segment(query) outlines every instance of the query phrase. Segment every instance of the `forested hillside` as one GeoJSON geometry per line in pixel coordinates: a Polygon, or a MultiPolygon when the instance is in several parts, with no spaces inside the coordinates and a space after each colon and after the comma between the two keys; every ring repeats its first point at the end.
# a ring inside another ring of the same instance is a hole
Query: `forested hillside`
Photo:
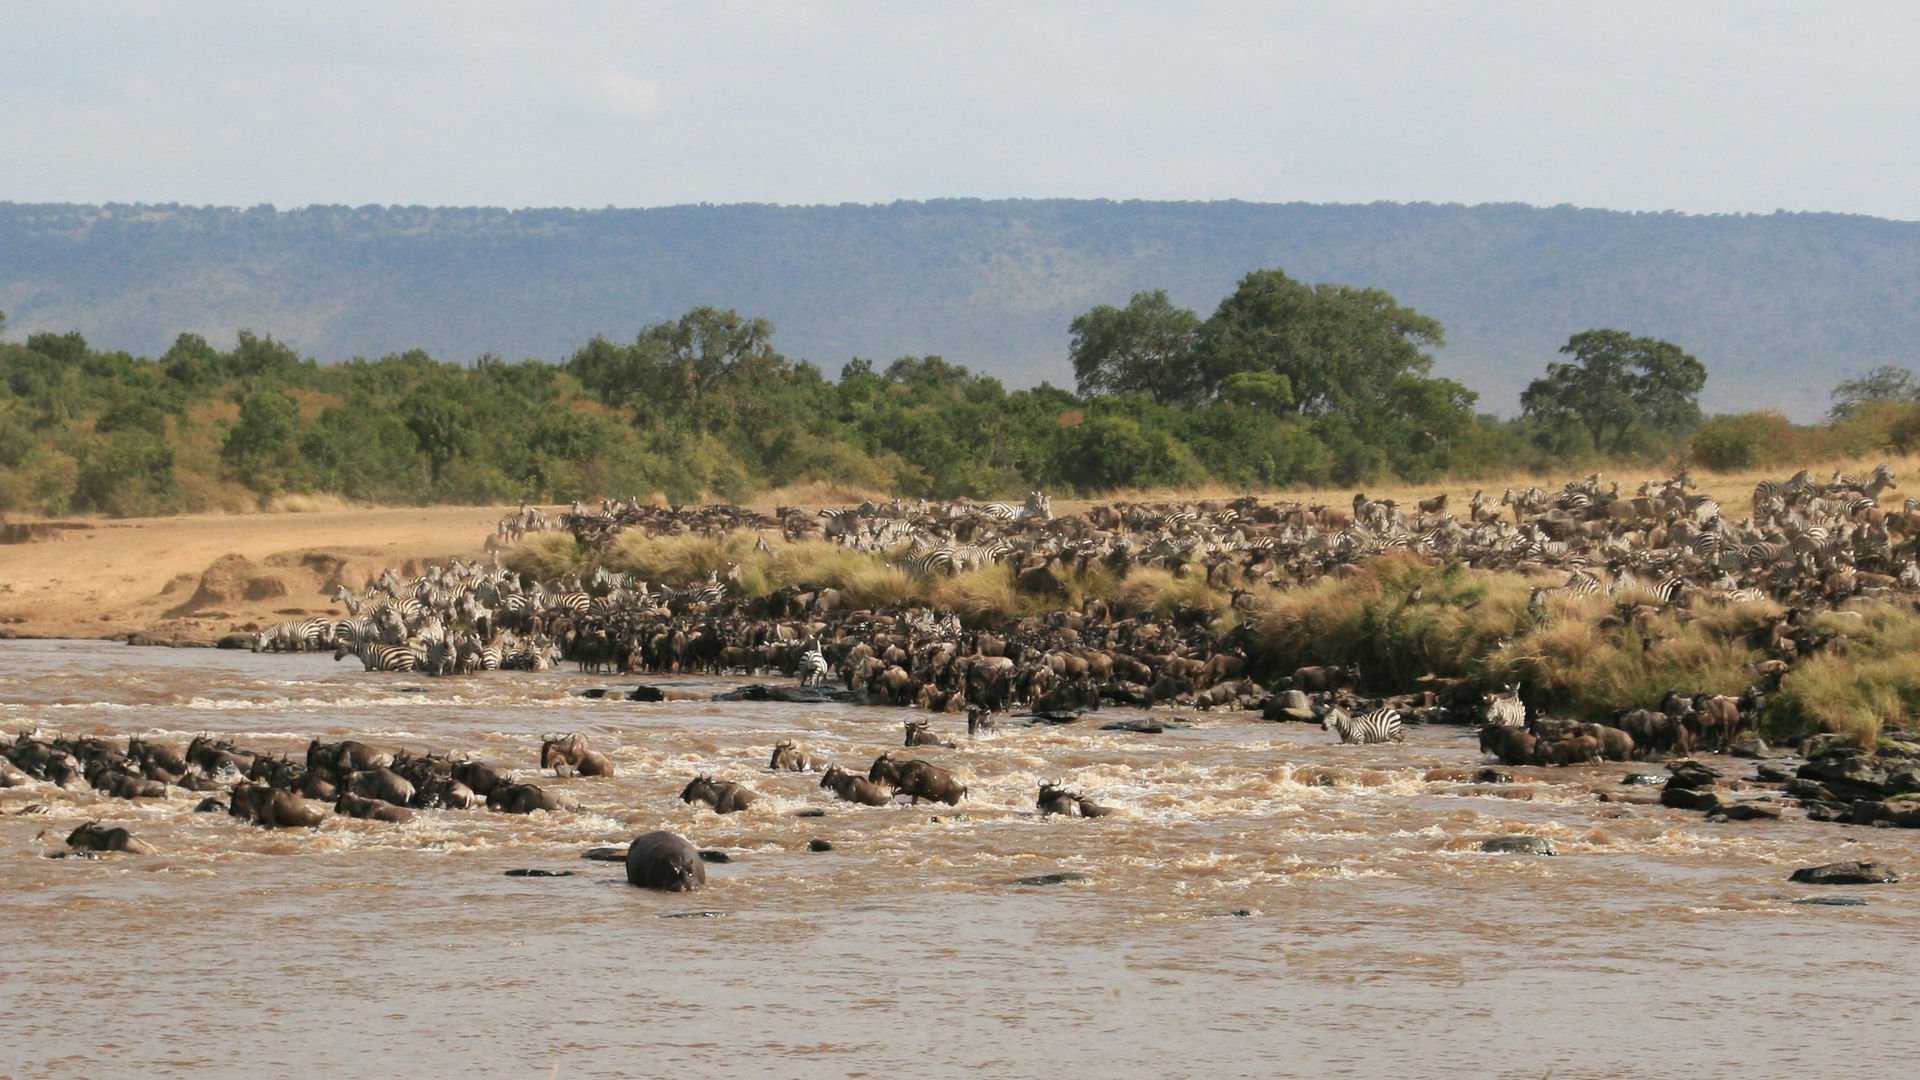
{"type": "Polygon", "coordinates": [[[1911,365],[1920,331],[1920,224],[1835,215],[1692,216],[1517,206],[1337,205],[962,200],[873,206],[688,206],[646,210],[533,210],[317,207],[299,210],[0,204],[0,299],[13,341],[35,331],[81,331],[90,346],[157,357],[185,330],[225,344],[246,327],[324,362],[422,349],[439,358],[469,361],[485,353],[562,361],[598,334],[630,342],[639,329],[705,304],[755,313],[778,326],[782,351],[835,373],[847,359],[935,354],[1016,387],[1071,383],[1068,324],[1085,310],[1155,288],[1204,315],[1248,271],[1278,266],[1297,279],[1379,287],[1447,329],[1432,372],[1480,392],[1479,408],[1512,415],[1518,394],[1574,332],[1605,326],[1674,341],[1702,360],[1711,374],[1700,402],[1709,412],[1767,408],[1814,420],[1836,381],[1882,364],[1911,365]]]}

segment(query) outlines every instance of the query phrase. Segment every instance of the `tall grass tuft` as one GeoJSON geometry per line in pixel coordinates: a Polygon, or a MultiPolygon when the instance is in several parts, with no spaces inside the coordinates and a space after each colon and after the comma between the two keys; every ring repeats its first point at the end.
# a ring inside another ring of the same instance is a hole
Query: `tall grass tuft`
{"type": "Polygon", "coordinates": [[[569,532],[541,532],[527,536],[502,555],[502,563],[509,569],[528,577],[548,582],[564,575],[588,571],[593,564],[590,553],[580,547],[569,532]]]}

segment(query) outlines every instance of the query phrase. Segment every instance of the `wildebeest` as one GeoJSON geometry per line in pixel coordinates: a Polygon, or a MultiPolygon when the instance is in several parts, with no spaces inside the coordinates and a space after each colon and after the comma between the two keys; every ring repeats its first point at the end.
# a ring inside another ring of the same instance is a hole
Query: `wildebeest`
{"type": "Polygon", "coordinates": [[[415,814],[413,810],[379,798],[365,797],[346,791],[340,793],[334,807],[337,813],[355,818],[375,820],[392,823],[403,823],[413,820],[415,814]]]}
{"type": "Polygon", "coordinates": [[[955,805],[967,795],[967,788],[951,772],[919,759],[897,759],[888,754],[882,754],[871,766],[868,779],[877,783],[883,783],[893,787],[895,793],[908,795],[916,806],[921,799],[955,805]]]}
{"type": "Polygon", "coordinates": [[[1294,671],[1289,688],[1309,693],[1321,693],[1338,689],[1344,686],[1356,686],[1360,680],[1360,670],[1357,664],[1343,667],[1339,665],[1326,665],[1302,667],[1294,671]]]}
{"type": "Polygon", "coordinates": [[[881,785],[844,770],[837,765],[830,765],[823,774],[819,786],[833,791],[838,799],[870,806],[881,806],[890,804],[893,796],[881,785]]]}
{"type": "Polygon", "coordinates": [[[909,720],[904,722],[905,734],[904,747],[935,746],[949,748],[954,748],[957,744],[940,736],[931,730],[929,720],[909,720]]]}
{"type": "Polygon", "coordinates": [[[253,821],[268,828],[316,827],[326,818],[326,810],[320,805],[287,791],[249,782],[235,785],[230,794],[229,812],[231,816],[253,821]]]}
{"type": "Polygon", "coordinates": [[[416,795],[416,786],[389,768],[379,767],[350,773],[344,778],[346,789],[359,796],[380,800],[399,806],[410,804],[416,795]]]}
{"type": "Polygon", "coordinates": [[[1691,749],[1690,732],[1680,720],[1661,712],[1645,709],[1633,709],[1621,715],[1617,726],[1633,739],[1636,755],[1643,757],[1658,754],[1688,754],[1691,749]]]}
{"type": "Polygon", "coordinates": [[[591,777],[610,776],[614,774],[613,764],[607,756],[591,748],[584,735],[576,732],[565,735],[544,735],[542,741],[541,768],[558,768],[563,764],[580,776],[591,777]]]}
{"type": "Polygon", "coordinates": [[[745,810],[762,796],[741,784],[729,781],[718,781],[701,774],[688,783],[679,796],[683,802],[703,801],[712,807],[717,814],[724,814],[745,810]]]}
{"type": "Polygon", "coordinates": [[[990,710],[979,708],[967,708],[968,736],[973,737],[994,732],[996,728],[996,723],[990,710]]]}
{"type": "Polygon", "coordinates": [[[1692,710],[1685,720],[1700,746],[1723,749],[1732,743],[1740,727],[1741,717],[1736,698],[1702,693],[1692,699],[1692,710]]]}
{"type": "Polygon", "coordinates": [[[67,846],[76,850],[95,851],[117,851],[148,855],[157,854],[157,850],[151,845],[134,837],[124,828],[118,827],[103,829],[98,821],[89,821],[76,828],[66,839],[67,846]]]}
{"type": "Polygon", "coordinates": [[[489,809],[507,813],[528,814],[538,811],[575,811],[577,807],[556,795],[530,783],[518,782],[500,782],[493,787],[487,797],[487,805],[489,809]]]}
{"type": "Polygon", "coordinates": [[[806,772],[812,770],[813,764],[809,756],[801,750],[794,741],[783,741],[775,744],[769,768],[778,771],[806,772]]]}
{"type": "Polygon", "coordinates": [[[1502,764],[1513,765],[1533,764],[1537,737],[1524,729],[1489,722],[1479,729],[1481,752],[1494,754],[1502,764]]]}
{"type": "Polygon", "coordinates": [[[627,879],[633,886],[672,892],[692,891],[704,887],[706,881],[704,864],[695,845],[678,835],[664,831],[655,831],[637,837],[630,843],[625,862],[627,879]]]}
{"type": "Polygon", "coordinates": [[[394,759],[391,753],[354,740],[347,740],[329,744],[314,738],[310,743],[307,754],[307,768],[311,770],[335,774],[390,767],[394,759]]]}
{"type": "Polygon", "coordinates": [[[1060,781],[1041,782],[1036,804],[1043,815],[1057,815],[1079,817],[1096,817],[1107,816],[1115,812],[1112,808],[1100,806],[1083,796],[1066,788],[1060,781]]]}

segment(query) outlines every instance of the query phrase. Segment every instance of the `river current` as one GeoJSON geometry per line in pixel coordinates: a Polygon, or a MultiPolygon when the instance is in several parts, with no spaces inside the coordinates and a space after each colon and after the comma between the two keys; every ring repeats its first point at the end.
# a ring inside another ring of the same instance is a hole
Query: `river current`
{"type": "MultiPolygon", "coordinates": [[[[1719,823],[1645,802],[1655,790],[1619,782],[1658,765],[1514,770],[1510,785],[1463,782],[1482,762],[1471,730],[1410,727],[1404,745],[1343,747],[1313,724],[1272,724],[1243,713],[1153,712],[1173,725],[1160,735],[1098,730],[1142,712],[1114,709],[1066,726],[1017,726],[969,743],[957,717],[934,718],[962,747],[915,750],[971,786],[960,807],[836,804],[813,776],[766,770],[777,740],[859,771],[900,740],[906,709],[704,700],[748,678],[655,679],[671,700],[646,704],[577,695],[634,680],[562,671],[442,679],[361,672],[352,660],[72,642],[0,642],[0,728],[184,742],[209,731],[247,748],[302,753],[311,737],[472,754],[559,790],[582,811],[528,816],[434,810],[403,826],[332,817],[319,829],[270,831],[193,809],[198,793],[133,803],[37,784],[0,793],[0,1078],[387,1076],[541,1077],[1377,1077],[1892,1076],[1910,1069],[1920,912],[1911,883],[1829,889],[1787,883],[1795,867],[1862,858],[1920,872],[1916,833],[1789,820],[1719,823]],[[661,894],[628,887],[621,866],[580,856],[660,827],[731,855],[695,894],[661,894]],[[614,778],[539,779],[539,735],[581,731],[617,764],[614,778]],[[161,854],[55,859],[68,831],[91,818],[128,828],[161,854]],[[725,818],[676,797],[697,772],[744,782],[769,798],[725,818]],[[1123,813],[1104,819],[1041,818],[1033,807],[1038,782],[1057,778],[1123,813]],[[1550,839],[1555,857],[1483,853],[1479,842],[1511,833],[1550,839]],[[1867,900],[1857,907],[1794,903],[1836,895],[1867,900]],[[524,867],[574,873],[549,879],[504,876],[524,867]],[[1064,872],[1058,885],[1009,883],[1064,872]]],[[[1736,777],[1752,763],[1707,758],[1736,777]]]]}

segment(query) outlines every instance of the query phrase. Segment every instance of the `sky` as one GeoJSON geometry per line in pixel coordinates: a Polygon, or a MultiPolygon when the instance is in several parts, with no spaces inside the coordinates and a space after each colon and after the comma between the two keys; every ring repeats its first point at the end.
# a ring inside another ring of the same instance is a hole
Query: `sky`
{"type": "Polygon", "coordinates": [[[865,203],[957,196],[1337,202],[1507,202],[1695,212],[1835,211],[1920,220],[1920,3],[1060,3],[492,3],[175,3],[0,0],[0,201],[631,207],[708,202],[865,203]]]}

